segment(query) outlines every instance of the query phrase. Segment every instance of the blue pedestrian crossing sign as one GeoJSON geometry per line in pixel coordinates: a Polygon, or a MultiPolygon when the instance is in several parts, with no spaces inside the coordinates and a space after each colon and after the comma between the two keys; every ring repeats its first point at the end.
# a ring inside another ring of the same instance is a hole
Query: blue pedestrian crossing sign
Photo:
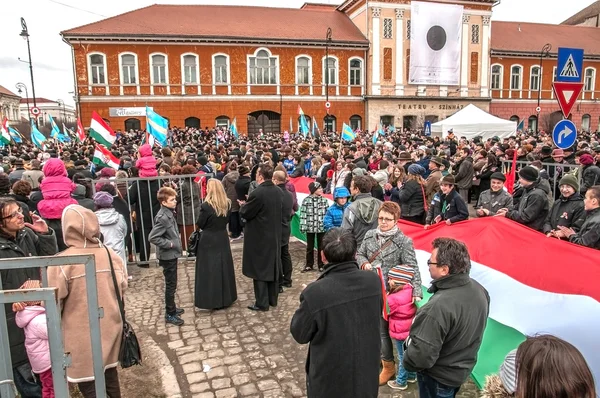
{"type": "Polygon", "coordinates": [[[427,136],[431,136],[431,121],[425,121],[424,128],[424,135],[427,136]]]}
{"type": "Polygon", "coordinates": [[[575,143],[577,136],[577,130],[575,124],[571,121],[567,119],[564,119],[557,123],[553,130],[553,135],[552,133],[553,140],[557,148],[564,149],[570,148],[575,143]]]}
{"type": "Polygon", "coordinates": [[[583,49],[563,48],[558,48],[558,59],[556,75],[556,81],[563,82],[580,82],[583,78],[582,74],[583,68],[583,59],[584,53],[583,49]]]}

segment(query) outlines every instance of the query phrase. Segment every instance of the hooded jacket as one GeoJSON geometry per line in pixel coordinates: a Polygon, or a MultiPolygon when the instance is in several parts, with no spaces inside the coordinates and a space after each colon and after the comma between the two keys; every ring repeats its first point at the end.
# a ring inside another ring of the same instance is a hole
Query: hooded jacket
{"type": "Polygon", "coordinates": [[[578,193],[576,193],[567,198],[561,195],[560,198],[555,201],[550,211],[549,211],[543,227],[543,232],[547,233],[553,230],[557,230],[558,225],[574,229],[576,232],[579,231],[585,220],[585,213],[583,199],[578,193]]]}
{"type": "Polygon", "coordinates": [[[115,208],[107,208],[103,209],[99,209],[96,213],[102,236],[104,245],[112,248],[123,261],[124,265],[127,263],[127,259],[125,245],[125,239],[127,235],[127,225],[125,220],[122,215],[117,212],[115,208]]]}
{"type": "Polygon", "coordinates": [[[411,284],[405,284],[401,290],[387,296],[387,298],[389,309],[389,333],[391,338],[401,341],[403,341],[408,337],[411,325],[416,313],[417,308],[413,302],[413,290],[411,284]]]}
{"type": "Polygon", "coordinates": [[[37,208],[42,218],[49,220],[55,220],[60,219],[64,209],[68,206],[78,202],[70,196],[75,190],[76,186],[67,176],[67,172],[64,164],[61,159],[51,158],[44,165],[43,170],[45,177],[40,185],[40,189],[44,198],[38,203],[37,208]]]}
{"type": "Polygon", "coordinates": [[[139,151],[140,157],[136,162],[136,166],[139,170],[140,177],[154,177],[159,175],[156,168],[156,160],[153,155],[152,150],[149,144],[145,144],[140,147],[139,151]]]}
{"type": "MultiPolygon", "coordinates": [[[[95,260],[98,300],[99,307],[103,308],[104,315],[100,322],[103,367],[107,369],[117,367],[123,327],[118,303],[113,283],[110,264],[106,250],[100,241],[100,229],[97,217],[93,212],[78,205],[73,205],[66,208],[62,217],[63,233],[68,249],[57,255],[62,256],[94,254],[95,260]]],[[[49,267],[48,272],[49,287],[57,287],[56,297],[62,309],[61,324],[66,352],[71,352],[72,365],[66,369],[68,382],[77,383],[94,380],[94,376],[87,304],[87,291],[84,264],[49,267]]],[[[121,297],[127,286],[127,274],[122,260],[113,250],[108,248],[112,261],[121,297]]]]}
{"type": "Polygon", "coordinates": [[[346,208],[350,205],[350,193],[346,187],[337,187],[334,192],[334,204],[329,207],[325,215],[324,220],[324,227],[326,232],[333,228],[337,227],[341,227],[343,220],[344,212],[346,208]],[[339,205],[336,200],[339,198],[346,198],[349,200],[342,206],[339,205]]]}
{"type": "Polygon", "coordinates": [[[570,242],[580,245],[600,250],[600,207],[586,212],[586,217],[585,221],[581,227],[580,231],[569,237],[570,242]]]}
{"type": "Polygon", "coordinates": [[[506,213],[506,217],[537,231],[543,231],[544,224],[549,211],[549,205],[547,195],[547,189],[545,185],[540,184],[540,179],[523,189],[523,194],[519,202],[519,207],[506,213]]]}
{"type": "Polygon", "coordinates": [[[360,193],[355,197],[353,202],[345,209],[344,216],[342,224],[342,228],[351,230],[357,241],[357,247],[359,247],[362,242],[367,231],[377,228],[377,216],[382,202],[375,198],[374,199],[370,193],[360,193]]]}
{"type": "Polygon", "coordinates": [[[238,212],[240,207],[238,201],[237,203],[238,198],[237,193],[235,187],[236,183],[240,176],[238,171],[232,171],[225,175],[222,182],[225,192],[228,198],[231,202],[231,212],[238,212]]]}
{"type": "Polygon", "coordinates": [[[40,306],[28,306],[23,310],[16,313],[16,322],[17,326],[23,329],[25,334],[25,346],[28,358],[34,373],[39,374],[51,369],[51,361],[48,337],[46,312],[44,307],[40,306]]]}

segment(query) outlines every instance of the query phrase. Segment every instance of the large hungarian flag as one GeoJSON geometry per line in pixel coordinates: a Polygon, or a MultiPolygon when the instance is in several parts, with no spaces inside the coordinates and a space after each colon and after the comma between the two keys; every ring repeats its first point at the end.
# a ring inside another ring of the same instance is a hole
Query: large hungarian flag
{"type": "Polygon", "coordinates": [[[119,159],[114,156],[110,151],[101,145],[96,144],[95,149],[93,160],[93,163],[105,167],[109,167],[118,170],[119,166],[119,159]]]}
{"type": "Polygon", "coordinates": [[[89,130],[90,137],[91,137],[98,143],[109,149],[116,140],[116,134],[94,110],[92,113],[92,118],[89,130]]]}
{"type": "MultiPolygon", "coordinates": [[[[404,234],[413,239],[424,291],[431,285],[427,262],[431,255],[431,242],[438,237],[450,237],[464,242],[468,247],[472,264],[470,275],[486,289],[490,296],[490,312],[477,363],[471,375],[480,388],[484,383],[486,375],[497,373],[506,354],[520,344],[528,336],[539,334],[552,334],[570,342],[582,352],[596,379],[600,381],[600,365],[599,344],[597,335],[600,328],[600,263],[598,251],[551,238],[503,217],[487,217],[462,222],[451,225],[439,224],[427,230],[420,225],[402,221],[398,224],[404,234]]],[[[299,204],[308,194],[309,178],[292,179],[296,188],[299,204]]],[[[292,223],[292,234],[301,239],[297,214],[292,223]]]]}

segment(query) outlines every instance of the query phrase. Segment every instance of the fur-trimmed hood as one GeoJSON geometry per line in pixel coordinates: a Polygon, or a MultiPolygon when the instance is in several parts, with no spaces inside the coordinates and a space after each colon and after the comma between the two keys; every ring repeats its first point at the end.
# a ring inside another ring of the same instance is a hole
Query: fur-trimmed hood
{"type": "Polygon", "coordinates": [[[483,389],[480,398],[508,398],[515,396],[507,392],[503,385],[499,376],[498,375],[486,376],[486,381],[483,389]]]}

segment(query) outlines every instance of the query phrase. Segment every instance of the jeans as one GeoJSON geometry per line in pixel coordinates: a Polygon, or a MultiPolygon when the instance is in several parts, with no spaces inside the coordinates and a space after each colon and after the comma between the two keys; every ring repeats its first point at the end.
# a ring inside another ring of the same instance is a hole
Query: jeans
{"type": "Polygon", "coordinates": [[[459,391],[460,387],[451,387],[440,383],[431,377],[427,375],[422,373],[418,373],[417,376],[419,392],[419,398],[454,398],[459,391]]]}
{"type": "Polygon", "coordinates": [[[317,259],[318,267],[323,267],[323,261],[321,257],[322,248],[321,250],[322,243],[322,239],[325,233],[306,233],[307,240],[306,253],[306,267],[313,268],[314,266],[314,253],[315,239],[316,237],[317,255],[317,259]]]}
{"type": "Polygon", "coordinates": [[[241,220],[240,216],[238,211],[234,212],[231,212],[229,218],[229,229],[232,238],[236,238],[240,236],[243,231],[241,220]]]}
{"type": "Polygon", "coordinates": [[[36,382],[33,376],[31,367],[29,363],[26,363],[19,366],[13,368],[13,377],[15,385],[19,393],[22,398],[42,398],[42,389],[40,385],[36,382]]]}
{"type": "Polygon", "coordinates": [[[279,287],[284,285],[289,286],[292,284],[292,261],[291,256],[289,252],[289,244],[281,246],[281,262],[282,264],[281,277],[279,280],[279,287]]]}
{"type": "MultiPolygon", "coordinates": [[[[106,369],[104,374],[105,378],[106,396],[109,398],[120,398],[121,396],[118,374],[116,366],[115,368],[106,369]]],[[[86,382],[78,383],[78,387],[80,391],[84,398],[97,398],[95,387],[95,381],[86,382]]]]}
{"type": "Polygon", "coordinates": [[[404,369],[403,364],[404,350],[403,346],[404,340],[395,340],[398,353],[398,359],[399,359],[396,383],[403,386],[407,384],[407,379],[414,380],[418,377],[417,376],[416,372],[409,372],[404,369]]]}
{"type": "Polygon", "coordinates": [[[389,362],[394,362],[393,349],[393,344],[389,334],[389,326],[388,322],[382,316],[380,319],[380,326],[381,348],[381,356],[382,360],[389,362]]]}
{"type": "Polygon", "coordinates": [[[170,260],[159,260],[159,266],[163,267],[163,273],[165,280],[165,303],[166,315],[175,315],[176,311],[175,297],[175,293],[177,288],[177,259],[170,260]]]}

